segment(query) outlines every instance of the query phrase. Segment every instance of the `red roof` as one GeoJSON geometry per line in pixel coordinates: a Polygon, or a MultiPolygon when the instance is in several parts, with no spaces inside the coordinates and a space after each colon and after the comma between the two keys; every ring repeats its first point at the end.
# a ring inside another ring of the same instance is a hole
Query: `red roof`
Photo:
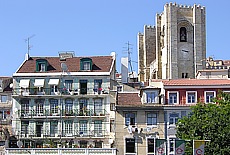
{"type": "Polygon", "coordinates": [[[139,97],[139,93],[135,93],[131,92],[133,93],[118,93],[118,105],[139,105],[143,104],[141,102],[141,98],[139,97]]]}
{"type": "MultiPolygon", "coordinates": [[[[25,61],[18,70],[17,73],[36,73],[36,60],[41,59],[47,60],[48,64],[48,71],[46,71],[46,73],[55,72],[62,72],[61,63],[65,63],[67,66],[69,72],[79,72],[80,70],[80,59],[85,57],[80,57],[66,58],[66,60],[65,61],[61,61],[59,57],[30,57],[29,60],[25,61]]],[[[113,63],[113,57],[111,56],[93,56],[91,57],[86,57],[92,59],[93,66],[92,67],[92,72],[109,72],[111,67],[113,63]]]]}
{"type": "Polygon", "coordinates": [[[212,86],[221,85],[230,85],[230,80],[226,79],[173,79],[169,80],[152,80],[152,82],[158,82],[162,81],[165,86],[189,86],[187,85],[192,86],[209,86],[214,85],[212,86]]]}

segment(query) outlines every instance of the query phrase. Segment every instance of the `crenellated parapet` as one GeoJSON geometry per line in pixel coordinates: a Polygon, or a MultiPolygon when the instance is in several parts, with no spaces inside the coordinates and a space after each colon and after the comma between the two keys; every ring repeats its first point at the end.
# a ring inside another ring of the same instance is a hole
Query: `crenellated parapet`
{"type": "Polygon", "coordinates": [[[166,2],[165,7],[171,7],[179,9],[195,9],[193,8],[198,9],[205,10],[205,7],[200,5],[201,4],[196,5],[198,4],[194,4],[193,6],[180,4],[169,2],[171,3],[167,3],[166,2]]]}

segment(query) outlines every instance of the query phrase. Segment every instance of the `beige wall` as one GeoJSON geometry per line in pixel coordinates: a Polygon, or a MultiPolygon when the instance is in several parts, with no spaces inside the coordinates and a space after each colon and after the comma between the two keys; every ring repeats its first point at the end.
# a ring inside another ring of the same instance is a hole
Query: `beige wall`
{"type": "Polygon", "coordinates": [[[131,138],[136,137],[136,149],[139,154],[146,154],[147,148],[147,143],[146,141],[147,137],[153,137],[164,138],[164,114],[163,110],[154,110],[154,107],[150,107],[146,109],[139,108],[138,110],[131,110],[133,111],[127,110],[118,110],[116,114],[116,118],[115,135],[115,146],[118,150],[117,155],[124,155],[125,153],[125,139],[127,138],[131,138]],[[137,132],[129,133],[127,128],[125,125],[125,113],[127,112],[132,112],[136,113],[136,124],[137,128],[141,128],[144,130],[140,133],[137,132]],[[152,128],[149,132],[145,129],[147,128],[146,121],[146,112],[156,112],[157,114],[157,120],[158,124],[152,128]],[[155,133],[159,133],[159,135],[157,134],[155,133]]]}

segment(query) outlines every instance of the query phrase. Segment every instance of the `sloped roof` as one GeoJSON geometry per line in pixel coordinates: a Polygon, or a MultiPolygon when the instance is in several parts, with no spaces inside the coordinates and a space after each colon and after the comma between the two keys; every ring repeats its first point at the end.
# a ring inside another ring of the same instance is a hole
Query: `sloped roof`
{"type": "Polygon", "coordinates": [[[138,92],[134,92],[130,93],[131,92],[127,93],[123,92],[122,93],[118,93],[118,101],[117,99],[118,103],[116,104],[121,105],[139,105],[143,104],[141,102],[141,97],[140,99],[139,94],[138,92]]]}
{"type": "MultiPolygon", "coordinates": [[[[173,79],[169,80],[161,80],[165,86],[208,86],[225,85],[230,85],[230,80],[226,79],[173,79]]],[[[151,82],[159,82],[159,80],[154,80],[151,82]]]]}
{"type": "MultiPolygon", "coordinates": [[[[79,72],[80,70],[80,59],[83,58],[87,58],[85,57],[80,57],[66,58],[66,60],[64,62],[63,60],[61,61],[59,57],[30,57],[28,61],[27,59],[20,67],[17,71],[16,73],[36,73],[36,60],[41,59],[47,60],[48,64],[48,69],[45,73],[62,72],[61,63],[65,63],[67,65],[68,71],[69,72],[79,72]]],[[[93,56],[91,57],[86,57],[92,59],[92,64],[93,64],[91,73],[92,72],[109,72],[111,67],[113,63],[113,57],[111,56],[93,56]]]]}

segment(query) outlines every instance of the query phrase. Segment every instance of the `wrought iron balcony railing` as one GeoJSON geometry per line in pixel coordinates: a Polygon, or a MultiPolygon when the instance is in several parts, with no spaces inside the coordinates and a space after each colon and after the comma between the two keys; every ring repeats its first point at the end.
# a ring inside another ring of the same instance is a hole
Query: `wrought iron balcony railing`
{"type": "Polygon", "coordinates": [[[76,117],[80,116],[97,117],[101,116],[102,117],[107,115],[109,113],[104,109],[91,109],[83,108],[85,109],[80,109],[66,110],[62,110],[58,109],[54,111],[55,110],[48,110],[50,109],[45,110],[41,110],[35,111],[37,110],[18,110],[18,114],[20,118],[27,118],[44,117],[65,117],[69,116],[69,117],[73,116],[76,117]]]}
{"type": "Polygon", "coordinates": [[[45,88],[39,89],[35,87],[32,87],[28,88],[14,88],[13,91],[13,95],[15,96],[19,95],[26,96],[42,96],[46,95],[51,96],[70,95],[68,96],[75,95],[104,95],[109,93],[110,89],[106,87],[98,88],[97,89],[93,88],[78,88],[74,89],[58,88],[54,89],[50,88],[45,88]]]}
{"type": "Polygon", "coordinates": [[[93,138],[103,138],[107,135],[108,135],[107,131],[105,130],[98,129],[94,130],[83,130],[79,129],[75,130],[72,129],[68,130],[44,130],[36,131],[32,129],[27,130],[29,131],[21,131],[19,130],[15,133],[18,133],[18,135],[16,135],[22,139],[40,138],[59,138],[72,137],[76,137],[93,138]]]}

